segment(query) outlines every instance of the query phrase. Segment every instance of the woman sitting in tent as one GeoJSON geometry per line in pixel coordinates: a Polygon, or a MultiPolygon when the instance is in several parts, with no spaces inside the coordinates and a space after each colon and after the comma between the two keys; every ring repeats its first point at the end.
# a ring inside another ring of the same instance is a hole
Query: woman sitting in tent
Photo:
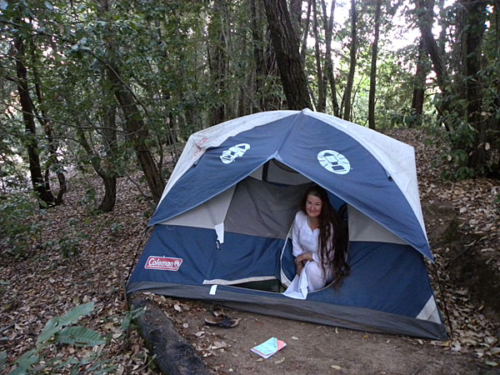
{"type": "Polygon", "coordinates": [[[341,219],[335,210],[330,204],[326,190],[314,184],[305,193],[300,205],[300,211],[296,214],[294,224],[292,242],[297,270],[297,276],[284,294],[294,298],[306,298],[307,292],[311,292],[322,288],[333,281],[333,287],[338,288],[342,283],[344,278],[349,275],[350,267],[347,261],[347,237],[342,225],[341,219]]]}

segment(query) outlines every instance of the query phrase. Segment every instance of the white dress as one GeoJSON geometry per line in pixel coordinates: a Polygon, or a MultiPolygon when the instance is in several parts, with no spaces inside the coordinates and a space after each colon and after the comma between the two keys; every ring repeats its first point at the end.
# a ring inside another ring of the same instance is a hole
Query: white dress
{"type": "Polygon", "coordinates": [[[304,267],[300,276],[296,275],[290,286],[284,294],[290,297],[304,299],[307,297],[307,292],[311,292],[323,288],[327,283],[332,281],[332,275],[333,273],[329,267],[325,276],[322,266],[319,252],[319,236],[320,230],[316,229],[312,230],[309,226],[307,216],[304,212],[300,211],[296,213],[292,235],[293,255],[296,257],[304,253],[312,253],[313,261],[308,261],[304,267]]]}

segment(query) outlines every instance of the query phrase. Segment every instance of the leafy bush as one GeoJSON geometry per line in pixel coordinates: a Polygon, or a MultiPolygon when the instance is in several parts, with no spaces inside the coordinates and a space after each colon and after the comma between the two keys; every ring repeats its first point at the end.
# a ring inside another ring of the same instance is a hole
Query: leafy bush
{"type": "Polygon", "coordinates": [[[17,192],[2,196],[0,200],[0,253],[11,255],[17,257],[23,257],[28,251],[35,244],[44,249],[51,248],[58,250],[66,257],[73,255],[77,255],[79,251],[80,242],[89,236],[79,232],[77,227],[78,221],[74,219],[70,220],[67,233],[59,239],[51,239],[47,240],[42,243],[43,224],[40,216],[45,214],[45,210],[37,209],[37,204],[30,194],[21,192],[17,192]]]}
{"type": "Polygon", "coordinates": [[[58,239],[51,239],[43,243],[42,247],[46,249],[51,248],[61,252],[64,257],[74,256],[79,254],[80,250],[81,242],[89,238],[88,234],[82,233],[78,229],[79,220],[72,218],[68,221],[68,225],[64,235],[58,239]]]}
{"type": "Polygon", "coordinates": [[[37,208],[31,196],[26,193],[20,192],[18,193],[10,193],[2,197],[0,201],[0,252],[7,253],[17,256],[23,256],[32,243],[36,243],[40,238],[42,227],[36,217],[44,213],[37,208]]]}
{"type": "MultiPolygon", "coordinates": [[[[66,372],[70,369],[70,374],[79,374],[83,373],[92,374],[98,373],[103,374],[116,370],[116,366],[112,365],[111,361],[99,358],[105,350],[93,351],[86,351],[82,353],[77,353],[66,359],[60,356],[53,356],[54,350],[62,345],[72,345],[78,347],[91,347],[109,344],[109,338],[102,337],[97,331],[81,326],[73,325],[82,317],[90,314],[94,307],[94,301],[85,304],[79,305],[61,317],[57,316],[48,321],[36,342],[35,348],[25,353],[15,362],[16,368],[8,374],[13,375],[38,374],[66,372]],[[45,358],[50,352],[52,359],[45,362],[45,358]]],[[[122,332],[121,339],[125,340],[128,330],[132,328],[132,321],[144,313],[144,309],[137,309],[126,313],[124,317],[120,328],[122,332]]],[[[4,372],[6,364],[6,351],[0,353],[0,372],[4,372]]]]}

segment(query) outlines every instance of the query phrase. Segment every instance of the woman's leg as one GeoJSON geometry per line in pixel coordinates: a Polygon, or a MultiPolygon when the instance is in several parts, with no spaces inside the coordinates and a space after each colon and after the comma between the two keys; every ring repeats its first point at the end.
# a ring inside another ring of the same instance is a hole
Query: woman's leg
{"type": "Polygon", "coordinates": [[[306,263],[304,268],[306,271],[308,282],[308,291],[311,292],[322,288],[326,285],[326,281],[324,277],[324,274],[322,269],[318,263],[314,261],[310,261],[306,263]]]}

